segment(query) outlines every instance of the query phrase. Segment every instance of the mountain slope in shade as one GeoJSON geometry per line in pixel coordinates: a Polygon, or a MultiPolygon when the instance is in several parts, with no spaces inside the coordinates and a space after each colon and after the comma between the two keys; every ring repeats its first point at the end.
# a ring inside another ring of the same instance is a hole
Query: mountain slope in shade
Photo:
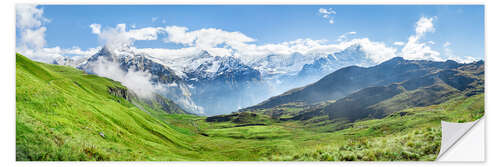
{"type": "Polygon", "coordinates": [[[437,72],[421,77],[412,79],[401,83],[397,83],[386,86],[372,87],[363,89],[344,98],[340,99],[324,108],[328,114],[330,119],[346,119],[353,121],[358,119],[375,118],[382,118],[394,112],[413,107],[420,107],[439,104],[459,95],[471,96],[480,93],[484,93],[484,75],[480,74],[484,71],[484,66],[482,62],[464,65],[464,68],[448,69],[437,72]],[[465,70],[468,68],[480,69],[477,71],[465,70]]]}
{"type": "Polygon", "coordinates": [[[343,68],[331,73],[312,84],[303,87],[290,90],[278,96],[272,97],[257,105],[248,108],[248,109],[269,108],[292,102],[303,102],[307,104],[312,104],[329,100],[336,100],[361,89],[369,87],[387,85],[396,82],[401,82],[410,79],[420,77],[439,70],[456,68],[462,65],[454,61],[438,62],[422,60],[406,60],[400,57],[397,57],[375,66],[366,68],[365,67],[351,66],[343,68]]]}
{"type": "Polygon", "coordinates": [[[365,88],[360,90],[325,106],[296,115],[293,119],[300,120],[304,120],[323,115],[328,115],[329,119],[334,120],[342,120],[353,121],[361,119],[365,119],[382,118],[395,112],[414,107],[422,107],[442,103],[458,96],[463,96],[467,97],[484,93],[484,63],[481,61],[474,63],[466,64],[454,69],[446,69],[431,73],[422,77],[419,77],[402,82],[393,83],[386,86],[378,86],[365,88]]]}

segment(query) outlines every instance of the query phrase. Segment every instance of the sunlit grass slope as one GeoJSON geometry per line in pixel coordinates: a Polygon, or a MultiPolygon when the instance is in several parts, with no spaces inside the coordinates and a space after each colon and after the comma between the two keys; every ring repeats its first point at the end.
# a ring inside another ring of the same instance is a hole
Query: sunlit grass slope
{"type": "MultiPolygon", "coordinates": [[[[165,122],[155,118],[138,108],[115,92],[110,90],[127,90],[120,83],[104,78],[93,75],[88,75],[76,69],[69,67],[45,64],[32,61],[20,54],[16,54],[16,160],[179,160],[196,159],[198,154],[188,143],[191,139],[173,128],[165,122]]],[[[151,109],[145,106],[147,110],[157,115],[163,114],[151,109]]]]}

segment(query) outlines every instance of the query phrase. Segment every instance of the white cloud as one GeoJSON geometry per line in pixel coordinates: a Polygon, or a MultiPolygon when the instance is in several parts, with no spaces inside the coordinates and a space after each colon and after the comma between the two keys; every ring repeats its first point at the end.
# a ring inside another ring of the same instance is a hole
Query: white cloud
{"type": "Polygon", "coordinates": [[[418,60],[426,59],[427,60],[441,61],[445,60],[440,56],[440,53],[432,49],[428,44],[433,44],[433,41],[421,42],[421,40],[425,35],[426,33],[435,31],[433,21],[437,19],[437,17],[422,17],[416,22],[415,27],[415,35],[410,36],[406,45],[402,48],[401,52],[401,56],[407,59],[418,60]]]}
{"type": "Polygon", "coordinates": [[[406,45],[404,44],[406,43],[399,41],[397,41],[393,43],[393,45],[400,46],[406,45]]]}
{"type": "Polygon", "coordinates": [[[92,33],[96,34],[100,34],[101,32],[101,25],[99,24],[94,24],[96,23],[90,25],[91,30],[92,28],[92,33]]]}
{"type": "Polygon", "coordinates": [[[447,42],[444,43],[443,46],[444,55],[449,58],[451,58],[456,57],[454,53],[453,52],[449,47],[451,44],[451,43],[447,41],[447,42]]]}
{"type": "Polygon", "coordinates": [[[48,19],[43,17],[43,9],[39,9],[36,4],[17,4],[16,7],[16,27],[19,28],[23,29],[28,28],[35,28],[39,27],[44,23],[49,21],[48,19]]]}
{"type": "Polygon", "coordinates": [[[37,49],[41,49],[42,48],[46,45],[45,34],[46,28],[44,27],[39,27],[41,28],[33,29],[26,29],[21,31],[21,39],[20,41],[23,46],[22,47],[37,49]]]}
{"type": "Polygon", "coordinates": [[[174,26],[169,26],[164,28],[168,36],[163,41],[167,43],[169,42],[191,46],[195,46],[202,49],[209,49],[221,44],[226,44],[232,47],[236,47],[240,46],[244,43],[256,41],[254,39],[247,36],[239,32],[230,32],[219,29],[211,28],[192,31],[188,31],[188,28],[184,27],[174,26]]]}
{"type": "Polygon", "coordinates": [[[464,57],[460,57],[454,54],[453,50],[449,47],[452,45],[450,42],[446,41],[443,45],[443,50],[445,59],[449,60],[453,60],[462,63],[469,63],[475,61],[477,61],[477,59],[469,56],[464,57]]]}
{"type": "Polygon", "coordinates": [[[158,34],[162,33],[164,29],[160,28],[146,27],[147,28],[135,29],[128,31],[128,34],[131,39],[136,40],[157,40],[158,38],[158,34]]]}
{"type": "Polygon", "coordinates": [[[376,63],[380,63],[384,61],[388,60],[396,56],[397,49],[385,45],[385,43],[372,41],[367,38],[362,38],[360,39],[354,39],[350,41],[342,43],[340,44],[343,45],[350,46],[354,44],[359,44],[364,52],[366,52],[368,58],[369,58],[376,63]]]}
{"type": "Polygon", "coordinates": [[[406,45],[403,48],[401,52],[403,57],[407,59],[416,60],[425,60],[423,59],[431,60],[440,61],[444,60],[440,57],[440,52],[435,51],[425,43],[421,43],[418,38],[414,37],[416,36],[411,36],[408,41],[406,45]]]}
{"type": "Polygon", "coordinates": [[[333,14],[337,14],[336,13],[332,8],[327,9],[323,8],[320,8],[318,11],[319,13],[327,15],[333,14]]]}
{"type": "Polygon", "coordinates": [[[325,9],[327,8],[320,8],[319,7],[318,12],[324,19],[327,19],[329,24],[334,24],[334,20],[333,15],[337,14],[336,13],[336,11],[335,11],[331,8],[325,9]]]}
{"type": "Polygon", "coordinates": [[[170,26],[165,28],[166,31],[168,35],[168,37],[162,40],[165,42],[170,42],[182,44],[187,45],[193,45],[193,41],[197,38],[195,36],[189,33],[187,33],[188,28],[186,27],[174,26],[170,26]]]}
{"type": "MultiPolygon", "coordinates": [[[[43,25],[49,22],[49,20],[43,16],[43,9],[34,4],[17,4],[16,7],[16,30],[19,34],[16,45],[16,51],[28,57],[33,60],[42,62],[51,63],[55,60],[59,59],[65,55],[72,55],[71,59],[76,60],[82,57],[93,55],[97,52],[97,48],[93,48],[86,50],[81,50],[80,48],[76,47],[65,49],[63,49],[58,46],[50,48],[46,48],[46,44],[45,33],[48,29],[43,25]]],[[[96,27],[93,29],[101,29],[96,27]]]]}
{"type": "Polygon", "coordinates": [[[158,19],[158,17],[152,17],[152,22],[156,22],[158,19]]]}
{"type": "Polygon", "coordinates": [[[40,61],[45,61],[52,57],[43,57],[43,55],[35,55],[35,53],[43,49],[46,44],[45,35],[47,28],[41,25],[49,21],[43,17],[43,9],[38,9],[36,4],[17,4],[16,7],[16,31],[20,34],[16,44],[16,52],[25,51],[21,53],[35,60],[40,61]]]}
{"type": "Polygon", "coordinates": [[[454,53],[450,47],[451,43],[447,41],[443,44],[443,50],[442,54],[439,52],[432,49],[429,45],[433,45],[436,43],[433,41],[422,41],[426,34],[435,32],[434,21],[438,19],[435,15],[434,17],[422,17],[416,22],[415,27],[415,35],[410,36],[407,43],[403,48],[400,53],[401,56],[407,59],[415,59],[422,60],[420,59],[439,61],[449,60],[453,60],[464,63],[472,62],[478,60],[474,58],[469,56],[462,56],[460,57],[454,54],[454,53]]]}
{"type": "Polygon", "coordinates": [[[133,69],[129,69],[129,71],[125,71],[121,69],[119,64],[115,62],[106,61],[100,58],[95,64],[91,64],[91,71],[100,76],[110,78],[116,81],[120,82],[125,86],[135,92],[139,97],[144,98],[152,97],[155,92],[165,89],[160,85],[155,85],[150,82],[151,78],[151,74],[147,72],[138,71],[133,69]]]}
{"type": "Polygon", "coordinates": [[[16,51],[34,60],[48,63],[52,63],[52,62],[65,56],[72,55],[69,58],[76,62],[77,62],[83,58],[89,57],[93,55],[99,51],[100,47],[92,48],[86,50],[82,50],[82,49],[78,47],[66,48],[61,48],[58,46],[50,48],[33,49],[25,48],[20,48],[16,51]]]}
{"type": "Polygon", "coordinates": [[[98,52],[101,48],[102,47],[97,47],[88,49],[86,50],[82,50],[81,48],[77,47],[71,47],[73,48],[66,49],[62,49],[61,55],[69,54],[82,56],[87,57],[91,56],[98,52]]]}
{"type": "Polygon", "coordinates": [[[425,33],[430,32],[434,32],[435,30],[433,22],[433,21],[438,18],[435,16],[433,17],[428,17],[430,18],[424,17],[422,17],[417,21],[416,26],[416,35],[419,36],[423,36],[425,33]]]}
{"type": "Polygon", "coordinates": [[[337,40],[339,42],[346,41],[347,40],[349,35],[354,35],[357,33],[353,31],[352,32],[348,32],[341,35],[339,37],[337,40]]]}
{"type": "Polygon", "coordinates": [[[40,49],[44,47],[46,43],[45,38],[45,34],[46,28],[41,25],[49,20],[43,17],[43,9],[38,9],[36,4],[17,4],[16,7],[16,28],[20,35],[20,40],[18,41],[17,48],[32,49],[40,49]]]}
{"type": "Polygon", "coordinates": [[[164,33],[163,28],[159,27],[148,27],[137,29],[132,29],[127,32],[126,24],[117,24],[115,28],[107,27],[101,30],[101,25],[97,24],[92,24],[89,26],[92,30],[92,33],[96,34],[103,43],[111,49],[134,45],[133,44],[135,40],[157,40],[159,34],[164,33]]]}

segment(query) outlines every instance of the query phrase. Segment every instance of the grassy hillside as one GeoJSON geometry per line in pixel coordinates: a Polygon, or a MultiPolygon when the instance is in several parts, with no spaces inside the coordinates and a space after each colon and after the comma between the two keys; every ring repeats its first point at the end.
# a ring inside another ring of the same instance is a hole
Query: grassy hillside
{"type": "MultiPolygon", "coordinates": [[[[190,139],[167,123],[156,119],[146,112],[141,110],[124,98],[127,89],[119,83],[109,79],[87,74],[73,68],[46,64],[34,62],[21,55],[16,54],[16,160],[180,160],[191,159],[198,156],[193,147],[189,145],[190,139]]],[[[144,104],[144,109],[156,115],[165,114],[153,109],[149,108],[144,104]]]]}
{"type": "Polygon", "coordinates": [[[396,111],[380,119],[362,119],[353,121],[331,120],[321,109],[337,101],[327,101],[314,105],[306,105],[297,102],[284,104],[277,107],[247,111],[207,118],[185,113],[167,99],[155,98],[151,100],[138,99],[119,83],[109,79],[87,74],[73,68],[34,62],[17,53],[16,58],[16,160],[30,160],[54,161],[61,160],[121,160],[144,161],[153,160],[230,161],[283,160],[347,160],[434,160],[439,151],[440,141],[440,121],[465,122],[476,120],[484,114],[484,94],[480,91],[471,94],[465,93],[457,95],[442,103],[423,107],[413,107],[396,111]]]}
{"type": "Polygon", "coordinates": [[[145,110],[150,109],[151,109],[161,113],[165,112],[169,114],[193,114],[184,110],[172,101],[162,96],[157,94],[153,94],[152,97],[144,98],[142,98],[138,96],[133,92],[132,91],[128,91],[127,93],[128,95],[127,99],[130,101],[140,109],[149,113],[150,112],[145,110]],[[143,107],[146,106],[148,107],[143,107]]]}

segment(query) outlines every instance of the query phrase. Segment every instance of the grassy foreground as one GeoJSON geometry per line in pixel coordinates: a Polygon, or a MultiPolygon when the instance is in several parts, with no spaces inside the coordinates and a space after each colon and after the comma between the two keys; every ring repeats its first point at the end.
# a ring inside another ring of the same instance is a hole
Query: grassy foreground
{"type": "MultiPolygon", "coordinates": [[[[141,110],[122,97],[113,95],[109,91],[113,89],[127,89],[119,83],[106,78],[86,74],[74,68],[46,64],[34,62],[18,54],[16,58],[16,154],[17,160],[178,160],[195,159],[201,155],[188,143],[193,140],[177,131],[165,122],[160,120],[141,110]]],[[[149,109],[152,113],[156,110],[149,109]]]]}
{"type": "Polygon", "coordinates": [[[439,152],[441,134],[440,129],[440,121],[465,122],[476,120],[484,114],[484,94],[475,95],[470,97],[458,96],[438,105],[406,109],[392,114],[381,119],[361,120],[352,123],[334,122],[319,118],[312,121],[277,121],[266,115],[256,113],[255,117],[245,117],[237,122],[206,122],[204,117],[182,114],[169,114],[142,104],[140,109],[129,100],[109,90],[127,90],[120,83],[101,77],[86,74],[73,68],[34,62],[17,53],[16,58],[16,159],[20,161],[29,160],[55,161],[62,160],[77,160],[186,161],[265,161],[269,160],[278,161],[299,160],[314,161],[325,160],[329,161],[374,160],[392,161],[397,160],[434,160],[439,152]],[[340,124],[344,128],[336,129],[340,124]]]}

